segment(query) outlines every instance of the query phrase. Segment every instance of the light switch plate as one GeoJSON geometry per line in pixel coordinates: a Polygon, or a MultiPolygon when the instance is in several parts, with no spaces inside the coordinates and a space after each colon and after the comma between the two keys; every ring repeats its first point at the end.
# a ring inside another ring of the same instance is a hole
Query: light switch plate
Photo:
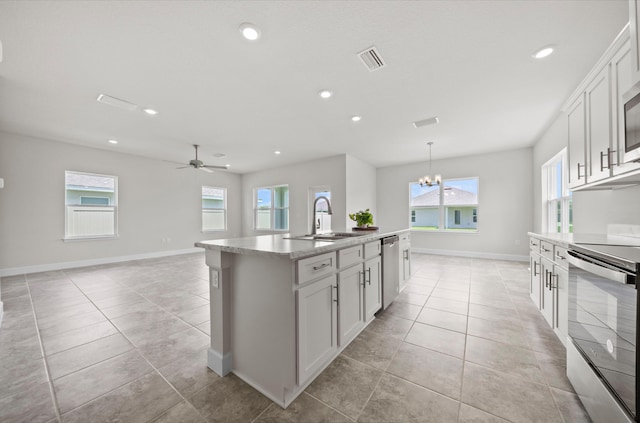
{"type": "Polygon", "coordinates": [[[0,189],[4,188],[4,179],[2,178],[0,178],[0,189]]]}

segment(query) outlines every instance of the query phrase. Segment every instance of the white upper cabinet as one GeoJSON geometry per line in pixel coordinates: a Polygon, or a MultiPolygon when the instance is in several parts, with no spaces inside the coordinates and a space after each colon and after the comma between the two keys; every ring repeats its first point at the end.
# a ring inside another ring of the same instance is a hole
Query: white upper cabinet
{"type": "Polygon", "coordinates": [[[567,112],[568,122],[568,147],[569,169],[569,184],[570,188],[574,188],[586,183],[586,154],[585,107],[584,94],[581,94],[569,108],[567,112]]]}
{"type": "Polygon", "coordinates": [[[640,21],[640,10],[638,0],[629,0],[629,29],[631,44],[630,46],[631,50],[630,64],[631,80],[631,86],[637,82],[640,82],[640,35],[638,29],[638,25],[640,21]]]}
{"type": "Polygon", "coordinates": [[[571,97],[564,108],[567,118],[567,132],[569,167],[569,186],[572,190],[581,189],[598,189],[604,185],[613,184],[623,176],[618,176],[640,168],[640,164],[624,164],[624,96],[634,84],[634,76],[637,71],[637,57],[633,50],[637,48],[637,39],[634,45],[633,30],[625,27],[571,97]],[[631,32],[632,38],[628,40],[631,32]]]}
{"type": "Polygon", "coordinates": [[[611,119],[609,66],[605,66],[596,76],[592,82],[585,89],[587,120],[586,154],[587,164],[587,183],[599,181],[611,175],[610,167],[611,119]]]}

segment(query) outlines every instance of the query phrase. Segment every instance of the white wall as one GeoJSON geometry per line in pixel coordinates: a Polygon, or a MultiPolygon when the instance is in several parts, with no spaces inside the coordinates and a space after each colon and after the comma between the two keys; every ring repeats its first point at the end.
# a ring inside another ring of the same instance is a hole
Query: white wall
{"type": "MultiPolygon", "coordinates": [[[[518,259],[528,256],[529,249],[527,232],[531,231],[533,222],[532,167],[532,148],[523,149],[479,155],[432,161],[433,173],[440,173],[444,179],[479,177],[479,198],[478,219],[479,231],[475,233],[450,233],[413,231],[411,243],[414,251],[444,252],[481,257],[500,257],[518,259]]],[[[423,162],[377,169],[377,205],[378,221],[385,229],[400,229],[409,227],[409,183],[417,181],[428,168],[428,162],[423,162]]]]}
{"type": "Polygon", "coordinates": [[[348,218],[348,214],[354,213],[369,208],[373,216],[374,226],[378,226],[376,203],[376,196],[377,174],[375,167],[352,156],[346,155],[346,204],[347,216],[346,227],[348,231],[357,224],[348,218]]]}
{"type": "Polygon", "coordinates": [[[252,173],[244,174],[242,178],[242,191],[243,195],[242,226],[244,236],[251,236],[272,233],[268,231],[257,231],[253,229],[253,197],[255,188],[285,184],[289,185],[289,232],[293,234],[305,234],[311,231],[311,217],[309,213],[309,187],[330,185],[333,216],[332,217],[332,230],[337,231],[344,231],[346,220],[346,193],[345,189],[346,167],[346,156],[342,155],[252,173]]]}
{"type": "Polygon", "coordinates": [[[241,176],[220,171],[210,174],[192,169],[175,170],[175,164],[126,154],[0,132],[0,175],[5,181],[5,188],[0,190],[0,273],[9,274],[6,270],[61,263],[78,262],[191,249],[198,240],[237,236],[241,235],[241,176]],[[65,203],[64,170],[113,175],[118,177],[118,238],[114,239],[63,242],[65,203]],[[228,200],[228,232],[201,233],[201,185],[215,186],[227,188],[228,200]],[[162,243],[162,238],[170,238],[172,242],[162,243]]]}
{"type": "MultiPolygon", "coordinates": [[[[585,233],[604,234],[607,230],[607,224],[640,224],[640,186],[625,189],[596,191],[578,191],[573,193],[573,225],[575,233],[585,233]]],[[[533,161],[534,225],[534,232],[546,232],[546,228],[542,224],[541,166],[567,145],[566,116],[561,114],[542,136],[534,146],[533,161]]]]}

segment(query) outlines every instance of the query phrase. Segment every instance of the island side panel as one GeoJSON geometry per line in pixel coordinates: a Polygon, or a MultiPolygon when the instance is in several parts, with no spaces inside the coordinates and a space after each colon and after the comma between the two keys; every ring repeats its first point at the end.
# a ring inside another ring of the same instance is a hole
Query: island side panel
{"type": "Polygon", "coordinates": [[[210,327],[211,335],[210,347],[208,351],[208,367],[220,376],[224,376],[232,370],[231,317],[231,307],[232,275],[234,254],[224,253],[218,250],[206,250],[205,257],[206,264],[209,268],[210,314],[210,327]]]}
{"type": "Polygon", "coordinates": [[[237,254],[234,258],[231,319],[233,362],[233,372],[259,390],[283,408],[288,393],[296,388],[296,316],[294,283],[295,279],[295,269],[294,262],[283,256],[268,256],[248,254],[237,254]]]}

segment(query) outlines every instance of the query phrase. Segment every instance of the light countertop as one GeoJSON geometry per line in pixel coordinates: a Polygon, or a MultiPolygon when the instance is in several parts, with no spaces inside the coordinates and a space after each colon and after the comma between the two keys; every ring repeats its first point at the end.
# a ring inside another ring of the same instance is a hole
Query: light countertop
{"type": "Polygon", "coordinates": [[[619,245],[636,246],[640,245],[640,238],[633,236],[626,236],[615,234],[589,234],[581,233],[573,234],[551,233],[537,233],[529,232],[528,235],[540,239],[545,240],[563,247],[568,248],[570,244],[587,244],[610,245],[619,245]]]}
{"type": "Polygon", "coordinates": [[[362,236],[352,237],[334,241],[305,240],[287,239],[292,234],[277,234],[225,239],[211,240],[196,242],[194,246],[206,249],[238,254],[254,254],[274,256],[284,256],[290,259],[298,259],[340,249],[381,239],[388,236],[401,234],[410,231],[408,229],[386,231],[382,229],[376,231],[364,232],[362,236]]]}

